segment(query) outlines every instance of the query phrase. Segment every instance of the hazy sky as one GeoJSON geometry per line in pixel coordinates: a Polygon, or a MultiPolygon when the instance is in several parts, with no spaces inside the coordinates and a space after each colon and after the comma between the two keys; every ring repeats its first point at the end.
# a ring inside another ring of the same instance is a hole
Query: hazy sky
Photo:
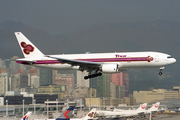
{"type": "Polygon", "coordinates": [[[180,9],[179,4],[180,6],[180,0],[0,0],[0,22],[4,22],[6,20],[16,20],[21,21],[26,24],[33,27],[47,31],[54,35],[61,33],[76,31],[90,26],[95,24],[114,23],[130,22],[147,21],[152,21],[158,19],[162,19],[172,21],[180,21],[180,9]]]}

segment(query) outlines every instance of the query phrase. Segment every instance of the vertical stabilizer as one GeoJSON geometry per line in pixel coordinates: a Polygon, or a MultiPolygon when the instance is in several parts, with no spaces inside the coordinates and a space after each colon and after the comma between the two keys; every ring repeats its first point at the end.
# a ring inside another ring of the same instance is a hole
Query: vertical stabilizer
{"type": "Polygon", "coordinates": [[[20,32],[15,32],[15,35],[17,39],[21,49],[25,58],[32,57],[44,56],[43,55],[43,53],[35,46],[20,32]]]}
{"type": "Polygon", "coordinates": [[[96,109],[97,108],[93,108],[84,118],[81,118],[86,120],[94,118],[95,113],[96,109]]]}
{"type": "Polygon", "coordinates": [[[31,112],[27,112],[23,117],[21,120],[28,120],[29,116],[33,113],[31,112]]]}
{"type": "Polygon", "coordinates": [[[160,103],[161,102],[156,102],[158,103],[153,104],[151,108],[147,110],[150,111],[158,111],[158,110],[160,103]]]}
{"type": "Polygon", "coordinates": [[[71,116],[74,109],[74,107],[70,107],[57,118],[54,120],[70,120],[70,116],[71,116]]]}
{"type": "Polygon", "coordinates": [[[145,104],[141,104],[140,107],[136,110],[138,111],[142,111],[146,109],[147,105],[147,103],[143,103],[145,104]]]}

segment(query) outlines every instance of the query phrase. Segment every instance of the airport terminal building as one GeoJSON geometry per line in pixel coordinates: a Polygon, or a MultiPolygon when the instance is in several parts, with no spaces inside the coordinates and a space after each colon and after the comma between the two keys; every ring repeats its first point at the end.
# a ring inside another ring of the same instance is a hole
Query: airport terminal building
{"type": "Polygon", "coordinates": [[[168,100],[172,99],[176,100],[180,100],[180,86],[174,86],[172,90],[162,89],[154,89],[151,91],[134,91],[133,94],[135,98],[137,103],[142,103],[140,102],[144,103],[144,102],[148,103],[159,100],[168,100]]]}

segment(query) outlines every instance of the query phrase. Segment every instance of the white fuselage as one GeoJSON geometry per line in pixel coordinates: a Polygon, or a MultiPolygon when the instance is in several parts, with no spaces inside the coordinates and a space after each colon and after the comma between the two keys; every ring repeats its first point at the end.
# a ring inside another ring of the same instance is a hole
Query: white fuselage
{"type": "MultiPolygon", "coordinates": [[[[76,60],[82,61],[93,62],[102,63],[100,64],[109,63],[113,63],[118,64],[118,66],[119,70],[123,69],[134,68],[150,68],[163,67],[173,63],[177,61],[169,55],[164,53],[156,52],[118,52],[116,53],[106,53],[80,54],[70,54],[64,55],[66,54],[58,55],[52,55],[50,56],[61,58],[76,60]]],[[[34,66],[43,67],[53,69],[64,70],[79,69],[79,66],[73,66],[69,64],[63,64],[57,60],[43,56],[30,58],[27,58],[35,61],[34,66]]],[[[17,60],[17,64],[18,63],[25,64],[20,61],[17,60]]]]}
{"type": "Polygon", "coordinates": [[[138,113],[143,113],[143,111],[135,111],[137,110],[133,111],[127,111],[129,110],[121,112],[107,111],[97,111],[95,112],[98,117],[101,116],[105,116],[106,118],[110,118],[123,117],[134,116],[140,114],[138,113]]]}

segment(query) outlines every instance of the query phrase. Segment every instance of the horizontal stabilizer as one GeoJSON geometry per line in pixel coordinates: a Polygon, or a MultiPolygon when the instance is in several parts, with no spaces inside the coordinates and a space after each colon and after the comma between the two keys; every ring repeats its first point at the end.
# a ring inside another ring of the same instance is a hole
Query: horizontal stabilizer
{"type": "Polygon", "coordinates": [[[16,59],[16,62],[22,64],[33,64],[37,61],[34,60],[26,59],[22,58],[24,59],[16,59]]]}

